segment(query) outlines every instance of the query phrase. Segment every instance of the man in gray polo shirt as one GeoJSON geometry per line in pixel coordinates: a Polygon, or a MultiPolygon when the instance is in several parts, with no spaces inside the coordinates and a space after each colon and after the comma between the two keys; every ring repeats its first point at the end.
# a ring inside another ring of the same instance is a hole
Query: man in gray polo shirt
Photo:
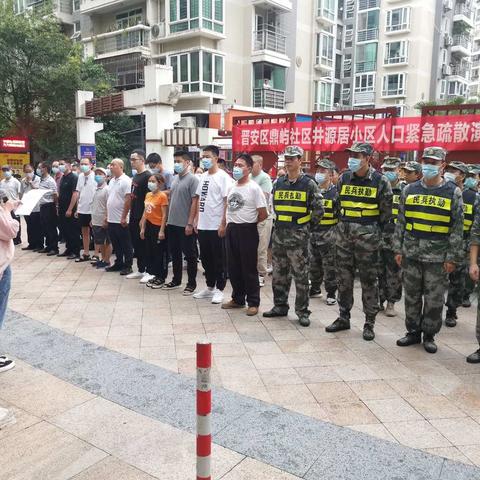
{"type": "Polygon", "coordinates": [[[182,281],[182,271],[183,265],[182,252],[186,259],[188,280],[183,295],[192,295],[196,288],[197,262],[197,253],[196,236],[193,228],[196,206],[194,199],[199,181],[197,177],[190,172],[191,158],[187,151],[179,151],[174,154],[174,168],[176,174],[172,183],[170,194],[169,212],[167,223],[167,235],[170,252],[172,258],[173,278],[164,288],[169,289],[178,288],[182,281]]]}

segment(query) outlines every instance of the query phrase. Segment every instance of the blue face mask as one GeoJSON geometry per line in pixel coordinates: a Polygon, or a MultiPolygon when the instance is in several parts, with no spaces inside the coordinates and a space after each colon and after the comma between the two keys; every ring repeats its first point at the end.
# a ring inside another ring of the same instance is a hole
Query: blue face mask
{"type": "Polygon", "coordinates": [[[427,179],[431,179],[435,177],[439,174],[440,170],[440,166],[436,165],[426,164],[422,164],[422,170],[423,176],[427,179]]]}
{"type": "Polygon", "coordinates": [[[451,182],[456,183],[456,175],[450,172],[446,172],[444,175],[444,180],[447,182],[451,182]]]}
{"type": "Polygon", "coordinates": [[[7,178],[7,179],[12,177],[12,172],[9,170],[3,172],[5,178],[7,178]]]}
{"type": "Polygon", "coordinates": [[[95,182],[99,185],[103,184],[103,183],[105,179],[105,177],[101,175],[95,175],[94,180],[95,178],[95,182]]]}
{"type": "Polygon", "coordinates": [[[136,169],[132,169],[131,171],[132,173],[132,177],[135,177],[133,176],[137,175],[137,170],[136,169]]]}
{"type": "Polygon", "coordinates": [[[476,189],[477,185],[477,181],[476,179],[472,177],[469,177],[465,179],[464,183],[464,187],[467,189],[476,189]]]}
{"type": "Polygon", "coordinates": [[[158,187],[158,184],[155,182],[148,182],[148,187],[151,192],[156,191],[158,187]]]}
{"type": "Polygon", "coordinates": [[[90,166],[88,165],[81,165],[80,168],[81,172],[86,173],[90,171],[90,166]]]}
{"type": "Polygon", "coordinates": [[[65,165],[59,165],[59,167],[58,168],[61,173],[65,173],[66,167],[65,169],[65,165]]]}
{"type": "Polygon", "coordinates": [[[213,163],[211,159],[209,158],[202,158],[201,163],[201,165],[204,170],[208,170],[212,167],[213,163]]]}
{"type": "Polygon", "coordinates": [[[52,167],[52,172],[53,174],[57,174],[60,170],[59,171],[59,167],[52,167]]]}
{"type": "Polygon", "coordinates": [[[36,173],[38,176],[42,176],[42,170],[39,168],[37,168],[36,171],[36,173]]]}
{"type": "Polygon", "coordinates": [[[179,174],[183,173],[184,169],[184,167],[183,163],[174,163],[174,169],[175,173],[179,174]]]}
{"type": "Polygon", "coordinates": [[[238,167],[234,167],[233,172],[233,178],[238,181],[244,177],[244,173],[242,168],[238,167]]]}
{"type": "Polygon", "coordinates": [[[149,171],[153,174],[159,173],[159,169],[157,168],[152,167],[148,169],[150,170],[149,171]]]}
{"type": "Polygon", "coordinates": [[[326,179],[326,175],[323,173],[316,173],[315,175],[315,179],[317,183],[321,185],[322,184],[324,183],[326,179]]]}
{"type": "Polygon", "coordinates": [[[394,182],[398,179],[398,175],[396,172],[390,171],[386,171],[388,172],[384,172],[384,174],[390,182],[394,182]]]}
{"type": "Polygon", "coordinates": [[[106,173],[109,178],[111,175],[111,171],[108,167],[106,170],[106,173]]]}
{"type": "Polygon", "coordinates": [[[348,160],[348,167],[351,171],[355,173],[356,172],[361,168],[361,159],[350,157],[348,160]]]}

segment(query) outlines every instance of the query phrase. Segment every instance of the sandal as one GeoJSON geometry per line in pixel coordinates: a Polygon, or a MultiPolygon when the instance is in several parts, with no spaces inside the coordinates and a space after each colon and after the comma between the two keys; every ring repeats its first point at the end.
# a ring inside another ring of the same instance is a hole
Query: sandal
{"type": "Polygon", "coordinates": [[[100,257],[96,255],[93,255],[91,258],[91,263],[94,264],[95,264],[100,261],[100,257]]]}
{"type": "Polygon", "coordinates": [[[80,263],[89,261],[90,259],[90,255],[85,255],[85,254],[75,260],[76,263],[80,263]]]}

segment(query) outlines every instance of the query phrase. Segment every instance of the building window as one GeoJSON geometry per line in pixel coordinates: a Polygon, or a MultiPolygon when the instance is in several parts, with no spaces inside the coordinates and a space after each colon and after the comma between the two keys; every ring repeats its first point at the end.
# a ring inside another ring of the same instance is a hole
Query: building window
{"type": "Polygon", "coordinates": [[[397,41],[395,42],[390,42],[386,43],[385,50],[385,54],[384,65],[393,65],[408,62],[408,41],[397,41]]]}
{"type": "Polygon", "coordinates": [[[140,8],[116,15],[116,25],[117,29],[123,29],[137,25],[143,23],[143,18],[142,9],[140,8]]]}
{"type": "Polygon", "coordinates": [[[314,93],[315,97],[314,111],[330,111],[332,108],[332,84],[327,82],[319,81],[315,81],[314,84],[315,91],[314,93]]]}
{"type": "Polygon", "coordinates": [[[202,0],[201,5],[199,0],[170,0],[170,32],[176,33],[194,29],[202,28],[218,32],[223,34],[224,0],[202,0]]]}
{"type": "Polygon", "coordinates": [[[356,72],[359,73],[371,71],[375,71],[377,63],[377,53],[378,45],[375,41],[375,43],[364,44],[357,46],[356,53],[356,72]]]}
{"type": "Polygon", "coordinates": [[[72,3],[72,8],[73,12],[75,12],[80,10],[80,0],[73,0],[72,3]]]}
{"type": "Polygon", "coordinates": [[[379,14],[379,10],[371,10],[366,12],[360,13],[358,16],[357,41],[362,42],[376,40],[378,39],[379,14]]]}
{"type": "Polygon", "coordinates": [[[334,49],[334,37],[323,33],[317,34],[316,57],[316,64],[324,65],[329,67],[333,67],[334,49]]]}
{"type": "Polygon", "coordinates": [[[401,73],[399,74],[392,74],[384,76],[383,83],[382,96],[388,97],[389,96],[406,96],[406,73],[401,73]]]}
{"type": "Polygon", "coordinates": [[[355,92],[357,93],[374,92],[375,88],[375,73],[370,73],[366,74],[359,75],[355,77],[355,92]]]}
{"type": "Polygon", "coordinates": [[[318,0],[318,7],[317,16],[325,18],[332,21],[336,20],[335,19],[336,9],[336,0],[318,0]]]}
{"type": "Polygon", "coordinates": [[[403,7],[387,11],[386,24],[386,32],[397,32],[407,30],[410,28],[410,7],[403,7]]]}
{"type": "Polygon", "coordinates": [[[467,96],[468,94],[468,87],[465,83],[457,81],[449,81],[448,84],[448,96],[467,96]]]}
{"type": "Polygon", "coordinates": [[[182,53],[169,56],[170,65],[173,70],[173,82],[182,85],[184,93],[207,92],[216,95],[223,95],[224,61],[222,56],[205,51],[198,51],[194,52],[182,53]]]}
{"type": "Polygon", "coordinates": [[[285,109],[286,78],[286,68],[265,62],[258,62],[253,64],[253,107],[258,108],[264,108],[285,109]]]}

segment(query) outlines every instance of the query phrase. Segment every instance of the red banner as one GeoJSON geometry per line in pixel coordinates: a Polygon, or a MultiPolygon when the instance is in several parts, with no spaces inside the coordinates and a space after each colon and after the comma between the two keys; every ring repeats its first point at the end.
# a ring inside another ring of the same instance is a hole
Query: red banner
{"type": "Polygon", "coordinates": [[[4,152],[13,153],[23,153],[28,152],[29,148],[29,142],[28,138],[24,137],[6,137],[4,138],[0,138],[0,151],[4,152]]]}
{"type": "Polygon", "coordinates": [[[233,150],[237,152],[271,151],[280,152],[288,145],[297,145],[307,150],[323,151],[328,152],[343,151],[354,142],[359,141],[372,143],[376,150],[384,152],[421,150],[429,146],[443,146],[447,151],[464,150],[480,150],[480,115],[459,115],[453,116],[406,117],[357,120],[326,120],[313,122],[299,122],[268,124],[239,125],[233,127],[233,150]]]}

